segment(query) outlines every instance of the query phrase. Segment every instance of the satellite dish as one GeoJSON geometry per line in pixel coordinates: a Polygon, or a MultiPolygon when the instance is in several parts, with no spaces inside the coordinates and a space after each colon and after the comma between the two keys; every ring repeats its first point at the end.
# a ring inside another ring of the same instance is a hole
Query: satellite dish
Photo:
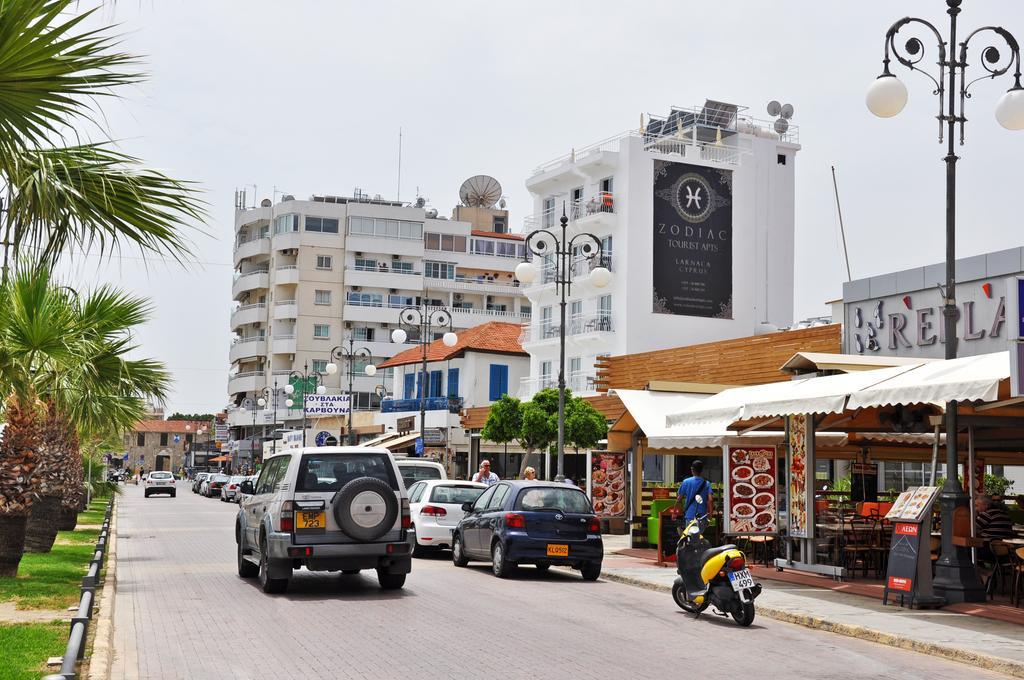
{"type": "Polygon", "coordinates": [[[270,199],[269,199],[264,198],[261,202],[261,207],[265,208],[273,206],[272,205],[272,203],[270,199]]]}
{"type": "Polygon", "coordinates": [[[438,212],[435,208],[431,208],[426,211],[426,217],[430,219],[434,219],[438,217],[438,212]]]}
{"type": "Polygon", "coordinates": [[[767,111],[770,116],[776,116],[780,115],[782,108],[780,103],[776,100],[773,100],[768,103],[767,107],[767,111]]]}
{"type": "Polygon", "coordinates": [[[774,123],[774,131],[780,135],[784,135],[788,131],[789,127],[789,121],[781,117],[776,119],[774,123]]]}
{"type": "Polygon", "coordinates": [[[470,207],[481,207],[492,208],[502,195],[500,183],[494,178],[486,175],[476,175],[466,180],[460,187],[459,195],[463,205],[470,207]]]}
{"type": "Polygon", "coordinates": [[[503,196],[499,202],[499,208],[503,210],[506,208],[507,202],[506,204],[506,200],[503,196]]]}
{"type": "Polygon", "coordinates": [[[426,204],[426,199],[420,196],[416,199],[415,203],[415,207],[419,208],[423,208],[426,204]]]}
{"type": "Polygon", "coordinates": [[[784,104],[781,109],[781,117],[785,119],[791,119],[794,113],[794,107],[790,104],[784,104]]]}

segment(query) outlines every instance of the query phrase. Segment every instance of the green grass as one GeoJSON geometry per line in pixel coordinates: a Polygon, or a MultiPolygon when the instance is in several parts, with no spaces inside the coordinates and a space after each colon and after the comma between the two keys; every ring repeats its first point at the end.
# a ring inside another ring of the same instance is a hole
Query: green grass
{"type": "Polygon", "coordinates": [[[0,680],[22,680],[37,679],[46,672],[45,662],[48,657],[62,655],[66,646],[69,626],[63,622],[32,624],[14,624],[0,625],[0,680]]]}
{"type": "MultiPolygon", "coordinates": [[[[15,601],[19,609],[64,609],[78,602],[80,594],[80,585],[94,551],[94,542],[69,545],[55,544],[50,553],[26,553],[22,558],[16,578],[0,577],[0,601],[15,601]]],[[[77,532],[58,532],[58,539],[68,538],[77,532]]]]}
{"type": "Polygon", "coordinates": [[[93,524],[97,525],[102,524],[105,516],[106,506],[108,501],[105,499],[97,499],[91,502],[89,507],[78,515],[78,524],[93,524]]]}

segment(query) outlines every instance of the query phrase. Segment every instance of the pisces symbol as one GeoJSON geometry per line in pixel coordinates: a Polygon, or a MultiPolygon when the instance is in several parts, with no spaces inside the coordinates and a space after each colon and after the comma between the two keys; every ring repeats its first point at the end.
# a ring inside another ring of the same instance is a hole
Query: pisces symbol
{"type": "Polygon", "coordinates": [[[686,186],[686,208],[689,209],[695,202],[697,210],[701,210],[701,187],[697,186],[695,191],[691,186],[686,186]]]}

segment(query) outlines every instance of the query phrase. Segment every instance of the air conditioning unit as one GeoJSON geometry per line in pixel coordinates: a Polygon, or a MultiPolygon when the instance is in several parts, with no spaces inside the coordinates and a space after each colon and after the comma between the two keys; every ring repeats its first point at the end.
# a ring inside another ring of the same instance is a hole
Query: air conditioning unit
{"type": "Polygon", "coordinates": [[[357,292],[361,290],[361,286],[352,286],[352,290],[357,292]]]}
{"type": "Polygon", "coordinates": [[[357,257],[362,257],[363,255],[363,253],[361,252],[356,252],[355,255],[357,257]]]}
{"type": "Polygon", "coordinates": [[[388,329],[390,328],[390,324],[388,323],[383,323],[379,326],[383,329],[388,329]]]}
{"type": "Polygon", "coordinates": [[[345,326],[346,329],[351,329],[352,327],[352,322],[348,321],[346,321],[344,326],[345,326]]]}
{"type": "Polygon", "coordinates": [[[297,249],[284,249],[282,252],[283,255],[289,256],[293,256],[297,255],[297,249]]]}
{"type": "Polygon", "coordinates": [[[398,260],[400,259],[400,255],[398,254],[392,254],[392,260],[398,260]]]}
{"type": "Polygon", "coordinates": [[[455,293],[453,297],[455,301],[462,301],[464,297],[462,293],[455,293]]]}
{"type": "Polygon", "coordinates": [[[397,289],[391,288],[393,289],[389,289],[390,294],[395,294],[398,292],[397,289]]]}
{"type": "Polygon", "coordinates": [[[289,357],[289,361],[294,362],[295,358],[295,356],[294,354],[290,354],[289,357]]]}

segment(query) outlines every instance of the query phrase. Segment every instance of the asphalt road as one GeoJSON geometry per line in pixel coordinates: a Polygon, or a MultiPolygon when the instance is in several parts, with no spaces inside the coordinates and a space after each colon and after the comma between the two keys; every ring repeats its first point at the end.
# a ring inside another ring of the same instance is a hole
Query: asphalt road
{"type": "Polygon", "coordinates": [[[584,583],[577,574],[555,570],[542,575],[525,566],[513,580],[497,580],[483,564],[456,570],[447,556],[416,561],[403,591],[386,593],[378,588],[374,571],[355,576],[297,572],[286,595],[266,596],[253,581],[236,577],[233,526],[237,506],[183,492],[176,499],[160,496],[143,499],[141,487],[128,486],[118,502],[118,588],[116,597],[114,678],[367,678],[465,678],[540,679],[656,677],[756,677],[977,679],[1003,677],[964,665],[763,618],[743,630],[730,620],[704,614],[698,621],[680,611],[667,595],[609,582],[584,583]]]}

